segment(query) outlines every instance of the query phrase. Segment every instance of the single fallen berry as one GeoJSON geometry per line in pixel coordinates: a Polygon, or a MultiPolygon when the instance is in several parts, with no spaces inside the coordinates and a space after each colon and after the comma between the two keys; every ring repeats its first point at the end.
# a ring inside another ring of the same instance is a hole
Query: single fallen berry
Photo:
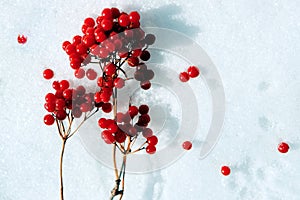
{"type": "Polygon", "coordinates": [[[224,176],[228,176],[231,172],[231,169],[227,166],[222,166],[221,168],[221,172],[224,176]]]}
{"type": "Polygon", "coordinates": [[[194,66],[190,66],[187,71],[189,76],[192,78],[194,78],[198,76],[199,76],[200,72],[201,71],[197,68],[199,67],[194,66]]]}
{"type": "Polygon", "coordinates": [[[27,37],[23,35],[18,35],[17,40],[19,44],[25,44],[27,41],[27,37]]]}
{"type": "Polygon", "coordinates": [[[190,78],[187,72],[181,72],[179,76],[180,81],[185,82],[187,82],[189,79],[190,78]]]}
{"type": "Polygon", "coordinates": [[[43,72],[43,77],[48,80],[52,78],[53,78],[54,74],[53,70],[49,69],[45,69],[43,72]]]}
{"type": "Polygon", "coordinates": [[[278,146],[278,151],[282,153],[287,153],[289,150],[289,145],[287,143],[283,142],[281,142],[278,146]]]}
{"type": "Polygon", "coordinates": [[[184,141],[182,145],[183,149],[188,150],[190,150],[192,147],[192,143],[189,141],[185,141],[185,143],[184,141]]]}

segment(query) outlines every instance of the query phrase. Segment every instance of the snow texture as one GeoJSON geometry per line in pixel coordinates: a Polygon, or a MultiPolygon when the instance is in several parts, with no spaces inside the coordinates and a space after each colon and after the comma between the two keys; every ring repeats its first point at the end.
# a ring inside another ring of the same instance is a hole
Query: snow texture
{"type": "MultiPolygon", "coordinates": [[[[156,0],[112,1],[57,1],[26,1],[0,1],[1,12],[0,17],[0,49],[1,53],[0,66],[0,109],[2,113],[0,119],[0,200],[53,200],[59,198],[59,178],[58,163],[61,143],[54,127],[45,127],[42,120],[45,113],[43,106],[44,96],[50,89],[51,83],[42,79],[42,71],[48,67],[55,70],[55,79],[74,76],[69,68],[67,57],[61,49],[61,42],[81,32],[81,24],[85,17],[98,15],[103,7],[114,6],[120,7],[126,11],[137,10],[141,11],[143,25],[169,28],[183,33],[195,40],[206,51],[217,67],[224,83],[226,98],[226,116],[221,138],[213,151],[203,160],[199,160],[199,148],[209,126],[209,119],[201,119],[198,136],[195,140],[193,149],[185,154],[181,159],[164,169],[151,173],[136,175],[128,173],[124,200],[203,200],[238,199],[247,200],[300,200],[300,133],[300,87],[299,83],[300,71],[300,38],[300,2],[296,0],[250,0],[202,0],[180,1],[170,0],[162,1],[156,0]],[[284,155],[277,152],[277,144],[282,141],[288,142],[291,147],[290,152],[284,155]],[[222,165],[230,165],[233,173],[227,177],[221,176],[220,169],[222,165]],[[28,42],[24,45],[19,45],[15,39],[20,32],[28,37],[28,42]]],[[[64,166],[65,186],[65,199],[80,200],[108,199],[109,193],[113,186],[113,171],[92,158],[83,147],[78,134],[67,143],[64,166]]],[[[203,94],[198,94],[200,112],[209,112],[210,101],[206,90],[203,94]]],[[[173,59],[164,58],[163,63],[182,71],[185,67],[173,59]]],[[[197,84],[191,81],[191,87],[197,89],[197,84]]]]}

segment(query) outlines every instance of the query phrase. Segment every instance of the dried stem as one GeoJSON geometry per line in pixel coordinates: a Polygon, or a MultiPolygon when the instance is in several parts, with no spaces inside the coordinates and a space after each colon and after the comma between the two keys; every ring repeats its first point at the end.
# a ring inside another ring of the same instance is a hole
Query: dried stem
{"type": "Polygon", "coordinates": [[[61,200],[64,200],[63,189],[63,158],[64,154],[65,146],[67,139],[68,138],[64,139],[63,139],[61,151],[60,160],[60,196],[61,200]]]}

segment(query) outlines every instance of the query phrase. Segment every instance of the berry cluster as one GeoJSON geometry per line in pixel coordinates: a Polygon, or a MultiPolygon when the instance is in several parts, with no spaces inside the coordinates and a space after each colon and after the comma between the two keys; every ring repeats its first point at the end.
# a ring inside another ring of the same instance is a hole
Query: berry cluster
{"type": "MultiPolygon", "coordinates": [[[[100,128],[104,129],[101,134],[102,139],[108,144],[118,143],[121,147],[121,143],[125,142],[126,138],[129,138],[130,142],[134,140],[141,134],[146,138],[146,142],[143,144],[149,144],[146,148],[146,152],[150,154],[154,154],[156,150],[155,146],[158,142],[157,137],[153,135],[153,131],[147,127],[151,119],[148,113],[150,108],[146,105],[142,105],[138,107],[131,105],[126,113],[118,112],[115,120],[113,119],[100,118],[98,121],[100,128]]],[[[142,145],[137,151],[145,149],[142,145]]],[[[131,152],[131,149],[127,150],[131,152]]]]}
{"type": "Polygon", "coordinates": [[[50,114],[45,115],[44,120],[45,125],[51,125],[57,120],[63,120],[67,117],[76,118],[80,118],[82,114],[91,111],[94,107],[93,97],[94,93],[86,93],[84,86],[79,86],[75,89],[71,89],[68,80],[63,80],[59,81],[54,81],[52,84],[53,89],[55,89],[55,93],[50,93],[46,94],[44,107],[50,114]]]}
{"type": "Polygon", "coordinates": [[[199,68],[195,66],[190,66],[187,71],[188,72],[181,72],[179,76],[180,81],[185,82],[189,81],[190,78],[195,78],[199,76],[200,72],[199,68]]]}

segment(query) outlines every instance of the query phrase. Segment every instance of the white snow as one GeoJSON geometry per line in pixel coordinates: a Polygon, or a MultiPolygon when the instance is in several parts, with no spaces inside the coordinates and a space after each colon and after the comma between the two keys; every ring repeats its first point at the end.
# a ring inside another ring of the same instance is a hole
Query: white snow
{"type": "MultiPolygon", "coordinates": [[[[207,53],[218,69],[224,85],[226,98],[226,116],[221,138],[213,151],[203,160],[199,160],[199,150],[209,125],[209,118],[200,120],[199,133],[194,142],[194,148],[177,161],[166,168],[147,174],[127,174],[124,200],[200,200],[240,199],[247,200],[300,200],[300,119],[299,115],[300,107],[300,56],[300,21],[300,1],[267,0],[237,1],[222,0],[184,1],[167,0],[119,1],[57,1],[27,1],[0,1],[1,12],[0,17],[0,55],[0,109],[2,113],[0,119],[0,200],[7,200],[50,200],[59,198],[59,156],[61,144],[55,127],[46,127],[43,123],[44,110],[43,106],[44,96],[51,88],[51,82],[42,79],[42,71],[48,67],[55,70],[55,79],[74,76],[68,65],[68,60],[61,48],[61,43],[80,33],[81,25],[85,17],[98,15],[104,7],[113,6],[121,7],[126,11],[137,10],[141,11],[143,25],[169,28],[183,33],[196,41],[207,53]],[[277,152],[277,144],[281,141],[287,141],[291,147],[289,152],[284,155],[277,152]],[[227,177],[221,176],[220,169],[222,165],[231,165],[232,173],[227,177]],[[29,37],[26,45],[19,45],[16,39],[18,34],[24,34],[29,37]]],[[[113,171],[95,160],[83,147],[78,134],[67,143],[64,166],[65,188],[65,200],[107,199],[114,183],[113,171]]],[[[199,110],[209,113],[208,94],[206,90],[204,95],[199,94],[198,98],[203,98],[199,110]]],[[[164,64],[182,70],[186,67],[179,66],[177,60],[166,59],[164,64]]],[[[189,85],[196,88],[196,80],[189,85]]]]}

